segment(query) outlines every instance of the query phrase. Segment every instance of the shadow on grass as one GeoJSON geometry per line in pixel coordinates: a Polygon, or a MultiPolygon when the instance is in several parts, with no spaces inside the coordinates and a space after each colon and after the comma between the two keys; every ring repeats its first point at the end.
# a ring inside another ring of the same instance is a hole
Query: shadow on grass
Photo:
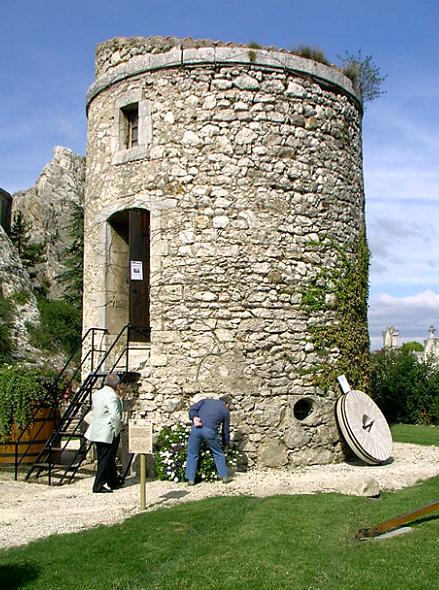
{"type": "Polygon", "coordinates": [[[34,564],[15,564],[13,565],[0,565],[0,579],[2,586],[2,588],[10,590],[17,590],[25,586],[25,584],[37,578],[39,574],[39,570],[34,564]]]}

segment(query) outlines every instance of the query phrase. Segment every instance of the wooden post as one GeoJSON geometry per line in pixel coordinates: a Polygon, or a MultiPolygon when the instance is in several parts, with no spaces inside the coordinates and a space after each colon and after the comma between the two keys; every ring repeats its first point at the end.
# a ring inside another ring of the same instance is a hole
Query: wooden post
{"type": "Polygon", "coordinates": [[[152,437],[153,437],[152,422],[145,419],[129,419],[129,449],[130,453],[135,453],[139,455],[140,471],[140,506],[142,510],[146,509],[146,454],[152,454],[153,450],[152,437]]]}
{"type": "Polygon", "coordinates": [[[435,511],[439,510],[439,500],[415,510],[390,519],[379,524],[373,527],[363,528],[358,531],[356,538],[360,540],[367,538],[374,537],[389,531],[414,520],[425,516],[435,511]]]}
{"type": "Polygon", "coordinates": [[[139,457],[140,463],[140,506],[141,510],[146,510],[146,456],[143,452],[139,457]]]}

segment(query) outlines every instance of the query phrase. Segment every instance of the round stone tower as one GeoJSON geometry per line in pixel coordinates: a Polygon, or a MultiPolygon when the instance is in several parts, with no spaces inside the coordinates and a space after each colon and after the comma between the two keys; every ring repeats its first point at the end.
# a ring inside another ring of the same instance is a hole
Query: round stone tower
{"type": "MultiPolygon", "coordinates": [[[[361,102],[350,81],[338,69],[283,51],[192,39],[134,37],[112,39],[97,47],[96,80],[87,94],[88,120],[87,182],[85,208],[85,267],[84,328],[106,328],[105,347],[126,324],[130,324],[130,368],[140,373],[138,409],[162,425],[187,415],[188,404],[197,396],[232,395],[232,437],[239,442],[249,465],[279,466],[333,462],[341,457],[340,435],[335,422],[334,405],[339,393],[335,376],[354,363],[343,361],[343,344],[334,336],[346,318],[340,317],[340,281],[347,276],[355,277],[356,253],[364,232],[364,197],[362,171],[361,102]]],[[[354,326],[367,342],[366,316],[354,326]]],[[[357,356],[364,354],[365,344],[359,344],[357,356]]]]}

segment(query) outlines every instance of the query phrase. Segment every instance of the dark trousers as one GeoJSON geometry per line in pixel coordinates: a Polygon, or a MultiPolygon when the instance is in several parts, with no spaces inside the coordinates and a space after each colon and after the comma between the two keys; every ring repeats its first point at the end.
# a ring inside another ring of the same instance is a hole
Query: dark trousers
{"type": "Polygon", "coordinates": [[[111,443],[96,442],[97,462],[97,470],[93,487],[93,492],[100,490],[106,484],[111,488],[117,485],[119,476],[116,465],[116,457],[120,439],[120,435],[116,436],[111,443]]]}

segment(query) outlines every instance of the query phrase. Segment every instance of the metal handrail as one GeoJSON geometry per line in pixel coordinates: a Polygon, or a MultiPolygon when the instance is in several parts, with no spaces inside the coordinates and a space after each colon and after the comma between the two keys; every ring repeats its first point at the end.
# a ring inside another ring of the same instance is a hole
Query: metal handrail
{"type": "MultiPolygon", "coordinates": [[[[57,397],[58,385],[62,377],[68,369],[70,364],[77,354],[78,350],[81,350],[84,343],[91,332],[92,336],[92,346],[94,346],[94,337],[97,332],[107,333],[106,328],[89,328],[81,340],[81,344],[73,351],[61,370],[56,375],[54,379],[47,388],[47,394],[33,409],[32,413],[31,424],[41,408],[49,406],[56,412],[59,406],[59,401],[57,397]]],[[[20,457],[18,452],[19,446],[25,433],[27,428],[21,429],[14,443],[15,448],[14,467],[14,479],[18,480],[18,470],[31,447],[35,439],[41,432],[47,423],[48,419],[42,421],[38,429],[35,434],[34,439],[30,441],[20,457]]],[[[88,355],[86,355],[76,367],[71,377],[66,384],[66,388],[71,387],[75,378],[82,369],[88,355]]]]}
{"type": "MultiPolygon", "coordinates": [[[[129,354],[130,348],[129,343],[130,329],[149,336],[150,332],[150,327],[136,326],[127,323],[120,331],[95,368],[94,367],[94,341],[95,331],[108,332],[102,328],[92,328],[85,334],[82,343],[92,331],[92,347],[83,358],[78,370],[82,368],[86,360],[91,356],[91,370],[71,400],[69,405],[59,422],[57,428],[47,442],[44,448],[39,455],[36,464],[46,453],[49,486],[51,485],[52,469],[54,465],[52,450],[59,440],[61,432],[66,432],[71,422],[78,414],[79,410],[83,410],[76,426],[69,434],[62,447],[56,447],[61,455],[67,448],[67,446],[72,439],[81,435],[80,429],[85,413],[91,408],[91,394],[97,380],[103,372],[108,373],[115,370],[121,359],[125,356],[125,364],[123,373],[129,373],[129,354]],[[104,371],[103,367],[113,351],[122,338],[125,332],[127,337],[126,344],[121,352],[115,359],[110,369],[104,371]],[[87,404],[86,401],[88,395],[90,398],[87,404]]],[[[86,449],[82,444],[67,466],[61,480],[65,479],[67,473],[75,464],[79,455],[86,456],[90,445],[86,449]]],[[[69,478],[73,477],[83,460],[81,460],[69,478]]],[[[26,477],[30,476],[33,470],[32,465],[26,477]]],[[[69,367],[67,363],[63,370],[69,367]]],[[[37,468],[41,470],[41,465],[37,468]]]]}

